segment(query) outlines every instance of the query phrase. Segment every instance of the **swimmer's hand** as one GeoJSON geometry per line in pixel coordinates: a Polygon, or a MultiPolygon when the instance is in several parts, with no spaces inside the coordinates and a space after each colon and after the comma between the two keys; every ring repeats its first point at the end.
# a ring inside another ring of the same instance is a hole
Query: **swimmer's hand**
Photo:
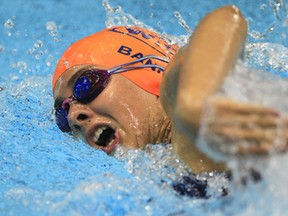
{"type": "MultiPolygon", "coordinates": [[[[251,104],[238,103],[231,100],[215,97],[208,100],[204,107],[203,114],[203,119],[201,127],[201,137],[209,151],[226,155],[236,155],[240,156],[257,155],[266,155],[272,152],[284,152],[287,150],[288,130],[288,119],[281,117],[279,112],[273,109],[267,108],[262,106],[251,104]]],[[[203,148],[200,143],[200,148],[203,148]]]]}

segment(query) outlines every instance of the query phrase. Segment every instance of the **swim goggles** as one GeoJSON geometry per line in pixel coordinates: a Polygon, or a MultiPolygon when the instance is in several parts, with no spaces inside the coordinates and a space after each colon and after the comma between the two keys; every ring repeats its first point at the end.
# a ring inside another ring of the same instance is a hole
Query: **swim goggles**
{"type": "Polygon", "coordinates": [[[152,55],[148,55],[131,62],[130,62],[111,68],[107,70],[99,69],[88,69],[82,73],[80,77],[76,81],[73,88],[73,95],[69,97],[62,101],[61,105],[55,108],[56,123],[60,130],[64,132],[72,131],[68,123],[68,116],[70,105],[71,103],[76,101],[84,104],[88,104],[93,100],[104,90],[108,83],[111,75],[137,69],[147,68],[151,68],[155,70],[157,68],[164,71],[163,67],[155,64],[133,65],[147,59],[154,59],[159,60],[168,64],[168,60],[157,56],[152,55]]]}

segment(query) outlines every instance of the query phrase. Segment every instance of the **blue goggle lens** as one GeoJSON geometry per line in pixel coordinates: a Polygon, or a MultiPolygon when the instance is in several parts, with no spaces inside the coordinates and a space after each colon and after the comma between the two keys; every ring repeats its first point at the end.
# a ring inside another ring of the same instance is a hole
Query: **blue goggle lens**
{"type": "Polygon", "coordinates": [[[55,115],[56,117],[56,122],[57,126],[61,129],[61,131],[65,132],[69,132],[70,131],[70,127],[69,126],[67,116],[68,118],[68,113],[67,109],[60,107],[61,108],[57,108],[56,111],[55,115]]]}
{"type": "Polygon", "coordinates": [[[80,77],[76,82],[74,86],[73,95],[76,99],[81,99],[87,97],[89,94],[91,90],[91,82],[89,78],[87,77],[80,77]]]}

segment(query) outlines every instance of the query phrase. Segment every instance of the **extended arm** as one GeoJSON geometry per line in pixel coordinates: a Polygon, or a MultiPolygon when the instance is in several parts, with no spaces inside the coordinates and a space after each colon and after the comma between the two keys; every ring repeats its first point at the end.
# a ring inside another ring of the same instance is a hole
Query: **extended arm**
{"type": "Polygon", "coordinates": [[[202,108],[205,101],[209,96],[217,92],[227,74],[233,67],[237,59],[241,53],[245,42],[247,31],[247,25],[239,10],[233,6],[226,6],[214,11],[206,16],[199,24],[195,30],[188,44],[183,48],[179,52],[176,56],[170,63],[165,71],[163,81],[161,85],[161,102],[167,114],[170,118],[172,122],[173,131],[172,138],[173,147],[176,152],[195,172],[199,172],[219,169],[219,166],[214,163],[200,152],[190,141],[194,142],[199,128],[199,124],[202,114],[202,108]]]}
{"type": "Polygon", "coordinates": [[[278,152],[284,152],[287,148],[288,121],[284,118],[275,110],[256,105],[239,103],[226,98],[211,97],[218,91],[226,76],[233,68],[243,49],[247,32],[247,25],[239,10],[234,6],[227,6],[216,10],[206,16],[199,24],[195,30],[188,44],[178,52],[165,71],[163,80],[161,84],[161,94],[160,98],[164,109],[171,120],[173,129],[172,140],[173,147],[176,153],[197,173],[205,171],[221,170],[225,167],[221,164],[216,163],[200,151],[195,145],[201,122],[205,124],[206,129],[205,131],[209,147],[217,152],[232,156],[243,155],[261,155],[269,153],[273,149],[278,152]]]}

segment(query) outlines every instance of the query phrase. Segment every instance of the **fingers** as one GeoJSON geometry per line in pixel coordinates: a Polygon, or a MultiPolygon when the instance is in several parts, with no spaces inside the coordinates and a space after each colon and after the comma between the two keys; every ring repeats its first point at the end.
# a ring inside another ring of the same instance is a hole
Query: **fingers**
{"type": "MultiPolygon", "coordinates": [[[[212,118],[209,122],[209,126],[212,128],[214,127],[217,131],[217,127],[220,125],[224,127],[236,127],[243,128],[252,129],[256,127],[265,128],[272,128],[277,127],[278,124],[279,126],[279,118],[272,115],[270,116],[269,114],[265,115],[263,113],[258,115],[259,114],[254,114],[248,115],[250,114],[236,113],[229,113],[225,112],[227,113],[218,113],[214,114],[222,117],[218,120],[214,122],[212,118]]],[[[287,125],[287,122],[283,122],[283,124],[287,125]]]]}
{"type": "Polygon", "coordinates": [[[208,102],[206,108],[202,124],[204,128],[204,138],[212,150],[231,155],[266,155],[273,151],[276,152],[284,152],[287,150],[288,130],[288,122],[287,118],[283,118],[276,110],[255,105],[247,104],[240,104],[226,99],[213,99],[208,102]]]}
{"type": "Polygon", "coordinates": [[[209,124],[209,131],[214,134],[216,134],[219,136],[223,137],[223,141],[236,141],[245,140],[253,142],[268,141],[274,142],[273,141],[273,140],[279,132],[278,132],[276,127],[270,128],[267,130],[263,130],[262,128],[258,127],[254,127],[253,129],[249,128],[245,128],[237,127],[237,125],[234,125],[234,127],[229,126],[229,127],[225,126],[221,126],[217,128],[213,127],[213,129],[212,130],[209,124]]]}
{"type": "Polygon", "coordinates": [[[217,97],[213,97],[208,100],[204,109],[211,109],[218,114],[226,114],[231,113],[247,115],[252,115],[254,114],[256,115],[271,116],[269,115],[278,117],[279,116],[279,112],[273,109],[265,107],[259,105],[236,102],[235,102],[231,100],[217,97]]]}

